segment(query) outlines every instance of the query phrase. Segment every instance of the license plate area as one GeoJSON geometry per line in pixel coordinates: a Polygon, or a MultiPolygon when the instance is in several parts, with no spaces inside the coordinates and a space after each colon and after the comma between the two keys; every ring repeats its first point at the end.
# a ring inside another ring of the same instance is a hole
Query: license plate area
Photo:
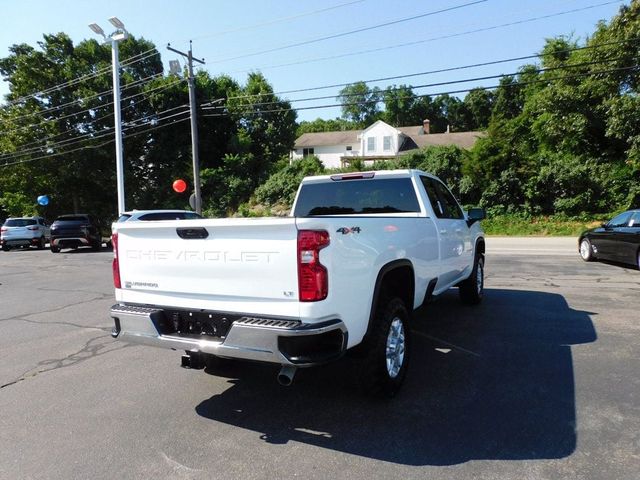
{"type": "Polygon", "coordinates": [[[233,322],[238,316],[226,314],[218,312],[211,312],[200,310],[186,310],[173,309],[169,310],[164,310],[164,317],[158,326],[161,334],[169,335],[174,334],[178,334],[185,337],[196,338],[208,337],[224,339],[227,335],[233,322]]]}

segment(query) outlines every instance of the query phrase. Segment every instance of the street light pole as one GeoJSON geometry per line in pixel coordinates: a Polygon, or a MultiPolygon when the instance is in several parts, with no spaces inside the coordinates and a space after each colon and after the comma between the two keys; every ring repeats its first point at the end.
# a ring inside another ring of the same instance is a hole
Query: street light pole
{"type": "Polygon", "coordinates": [[[202,60],[193,58],[191,40],[188,54],[172,48],[169,43],[167,49],[186,57],[188,61],[188,85],[189,91],[190,113],[192,148],[194,192],[196,213],[202,214],[199,156],[198,145],[198,135],[196,109],[195,78],[193,72],[193,61],[205,64],[202,60]]]}
{"type": "Polygon", "coordinates": [[[124,25],[117,17],[111,17],[109,21],[117,30],[108,37],[105,34],[101,27],[94,23],[89,25],[90,29],[104,38],[105,43],[110,43],[112,48],[113,85],[114,115],[116,162],[117,195],[118,203],[118,216],[126,211],[124,188],[124,160],[122,130],[121,109],[120,75],[119,55],[118,42],[128,38],[128,32],[125,30],[124,25]]]}

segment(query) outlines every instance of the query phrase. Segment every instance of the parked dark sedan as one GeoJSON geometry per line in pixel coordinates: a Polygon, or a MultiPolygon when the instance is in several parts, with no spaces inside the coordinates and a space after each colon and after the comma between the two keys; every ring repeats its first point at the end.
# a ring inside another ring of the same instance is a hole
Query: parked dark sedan
{"type": "Polygon", "coordinates": [[[584,232],[579,239],[579,252],[583,260],[588,261],[599,259],[633,265],[640,269],[640,209],[627,211],[618,215],[600,227],[584,232]]]}

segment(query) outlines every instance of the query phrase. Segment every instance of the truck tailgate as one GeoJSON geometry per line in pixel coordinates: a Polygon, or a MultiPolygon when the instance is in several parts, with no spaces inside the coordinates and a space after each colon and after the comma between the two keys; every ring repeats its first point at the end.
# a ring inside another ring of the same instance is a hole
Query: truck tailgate
{"type": "Polygon", "coordinates": [[[252,302],[270,301],[285,302],[296,301],[298,296],[297,277],[297,232],[294,218],[269,218],[265,219],[220,219],[150,222],[137,222],[116,224],[118,236],[118,253],[122,288],[119,300],[146,303],[150,296],[157,296],[168,302],[171,297],[201,300],[209,306],[211,301],[235,304],[244,300],[252,302]]]}

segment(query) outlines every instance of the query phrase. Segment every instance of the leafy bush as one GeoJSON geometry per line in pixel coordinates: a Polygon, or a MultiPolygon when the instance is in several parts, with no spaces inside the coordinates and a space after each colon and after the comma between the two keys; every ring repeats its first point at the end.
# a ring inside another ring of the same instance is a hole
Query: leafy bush
{"type": "Polygon", "coordinates": [[[270,176],[265,183],[256,189],[254,193],[254,197],[256,202],[267,205],[274,205],[278,203],[286,203],[291,205],[293,201],[299,185],[302,179],[306,176],[324,174],[324,167],[318,158],[314,156],[310,156],[293,162],[270,176]]]}

